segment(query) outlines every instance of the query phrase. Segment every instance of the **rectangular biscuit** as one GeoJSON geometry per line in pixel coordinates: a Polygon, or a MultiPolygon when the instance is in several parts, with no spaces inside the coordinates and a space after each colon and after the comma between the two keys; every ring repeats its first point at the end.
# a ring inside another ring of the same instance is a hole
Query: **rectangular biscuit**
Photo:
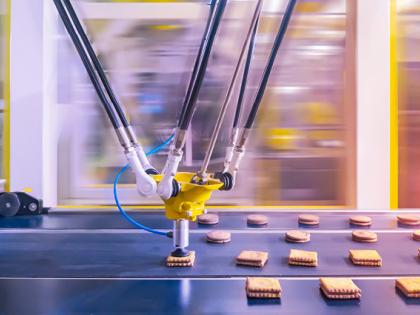
{"type": "Polygon", "coordinates": [[[169,267],[191,267],[194,265],[195,259],[195,251],[191,251],[188,256],[184,257],[182,257],[168,256],[166,260],[166,265],[169,267]]]}
{"type": "Polygon", "coordinates": [[[280,298],[281,292],[281,288],[280,283],[277,279],[273,278],[248,277],[246,280],[246,292],[248,297],[255,298],[280,298]]]}
{"type": "Polygon", "coordinates": [[[350,295],[355,294],[359,294],[362,292],[361,291],[354,283],[350,278],[320,278],[320,282],[321,288],[325,289],[326,292],[331,295],[338,294],[348,294],[350,295]]]}
{"type": "Polygon", "coordinates": [[[351,260],[360,261],[371,261],[373,262],[382,261],[382,259],[378,252],[375,250],[349,250],[349,256],[353,259],[351,260]]]}
{"type": "Polygon", "coordinates": [[[378,252],[375,250],[350,250],[349,253],[349,257],[353,264],[363,266],[371,266],[378,267],[382,266],[382,259],[378,252]]]}
{"type": "Polygon", "coordinates": [[[407,292],[409,294],[420,294],[420,277],[412,277],[410,278],[400,278],[396,280],[396,286],[403,291],[407,292]]]}
{"type": "Polygon", "coordinates": [[[321,290],[326,297],[330,299],[341,299],[339,300],[346,299],[359,299],[361,298],[361,294],[360,293],[346,294],[334,294],[328,293],[328,291],[324,288],[321,285],[321,290]]]}
{"type": "Polygon", "coordinates": [[[268,259],[268,253],[266,252],[254,251],[242,251],[236,258],[236,263],[240,265],[254,266],[259,267],[263,267],[266,263],[268,259]]]}
{"type": "Polygon", "coordinates": [[[251,277],[246,278],[246,288],[251,291],[256,292],[268,292],[273,293],[280,292],[281,290],[280,282],[275,278],[252,277],[251,277]]]}
{"type": "Polygon", "coordinates": [[[289,255],[289,261],[300,262],[308,263],[312,263],[317,262],[317,252],[300,250],[291,249],[289,255]]]}

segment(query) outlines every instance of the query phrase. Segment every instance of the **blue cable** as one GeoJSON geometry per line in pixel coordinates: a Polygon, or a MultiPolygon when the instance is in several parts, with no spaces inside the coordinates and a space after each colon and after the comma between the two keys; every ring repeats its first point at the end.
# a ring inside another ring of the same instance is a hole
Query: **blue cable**
{"type": "MultiPolygon", "coordinates": [[[[138,222],[130,216],[127,213],[122,207],[119,201],[117,189],[118,183],[120,178],[123,174],[129,167],[128,163],[127,165],[122,168],[117,175],[114,181],[113,187],[114,199],[117,207],[122,216],[129,222],[133,225],[138,228],[157,235],[166,236],[170,237],[171,234],[166,232],[162,232],[148,227],[138,222]]],[[[161,150],[171,142],[175,135],[171,135],[170,137],[161,144],[147,152],[146,155],[147,156],[153,155],[161,150]]]]}

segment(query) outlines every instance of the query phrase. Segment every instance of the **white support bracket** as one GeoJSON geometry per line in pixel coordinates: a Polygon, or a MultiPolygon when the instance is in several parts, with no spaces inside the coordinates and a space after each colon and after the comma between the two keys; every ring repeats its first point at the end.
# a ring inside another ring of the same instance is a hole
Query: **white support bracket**
{"type": "Polygon", "coordinates": [[[57,202],[57,147],[56,104],[56,72],[57,66],[56,62],[57,56],[54,38],[57,23],[52,0],[13,0],[11,7],[10,80],[10,191],[27,191],[37,198],[42,198],[46,207],[56,206],[57,202]]]}
{"type": "Polygon", "coordinates": [[[358,0],[357,5],[357,105],[357,209],[378,209],[382,210],[390,208],[390,99],[390,0],[358,0]]]}

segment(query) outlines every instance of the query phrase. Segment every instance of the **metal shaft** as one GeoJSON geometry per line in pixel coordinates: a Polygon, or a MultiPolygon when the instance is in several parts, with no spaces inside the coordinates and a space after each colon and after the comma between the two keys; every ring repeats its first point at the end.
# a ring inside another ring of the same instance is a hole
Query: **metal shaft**
{"type": "Polygon", "coordinates": [[[245,95],[250,70],[254,53],[255,43],[256,36],[258,28],[258,22],[254,28],[253,33],[249,42],[248,52],[244,68],[242,79],[239,96],[238,97],[237,106],[233,122],[232,135],[232,139],[235,138],[234,134],[238,127],[245,95]]]}
{"type": "Polygon", "coordinates": [[[280,47],[288,28],[289,23],[297,0],[290,0],[288,3],[277,34],[266,66],[253,104],[247,120],[245,124],[245,129],[251,129],[255,121],[257,113],[261,103],[266,90],[271,73],[280,47]]]}
{"type": "Polygon", "coordinates": [[[203,57],[203,53],[205,46],[209,33],[211,24],[214,17],[214,12],[216,1],[212,1],[210,5],[210,10],[204,32],[196,58],[191,76],[189,82],[181,111],[178,121],[182,121],[184,116],[187,105],[191,97],[191,93],[194,85],[197,78],[197,74],[203,57]]]}
{"type": "Polygon", "coordinates": [[[200,63],[198,67],[196,76],[191,79],[195,82],[191,88],[190,95],[185,95],[188,99],[184,105],[182,111],[183,114],[178,123],[178,127],[182,130],[187,130],[189,126],[197,106],[198,95],[202,85],[206,71],[213,46],[214,41],[224,12],[227,4],[227,0],[219,0],[216,5],[214,13],[214,17],[212,20],[205,44],[200,63]]]}
{"type": "Polygon", "coordinates": [[[214,0],[211,5],[211,10],[208,22],[207,23],[205,32],[199,51],[189,85],[181,111],[173,143],[170,150],[171,154],[176,156],[181,155],[186,139],[186,134],[195,110],[199,91],[201,87],[207,67],[209,58],[212,50],[213,45],[226,5],[227,0],[214,0]]]}
{"type": "Polygon", "coordinates": [[[116,130],[120,128],[120,123],[116,116],[113,108],[105,94],[103,90],[99,79],[96,73],[89,57],[80,39],[77,34],[69,17],[61,1],[62,0],[54,0],[56,7],[65,27],[71,38],[80,57],[88,75],[103,106],[113,126],[116,130]]]}
{"type": "Polygon", "coordinates": [[[262,7],[263,0],[259,0],[256,7],[245,41],[242,47],[240,55],[232,78],[223,104],[219,113],[213,133],[211,137],[209,145],[207,149],[201,169],[197,174],[199,178],[205,181],[207,176],[207,171],[214,148],[228,107],[231,99],[235,84],[238,77],[245,54],[249,43],[253,34],[253,31],[258,27],[258,23],[262,7]]]}
{"type": "Polygon", "coordinates": [[[139,145],[135,134],[132,127],[129,122],[124,111],[123,107],[118,100],[106,75],[102,65],[92,46],[92,45],[78,17],[76,12],[73,7],[70,0],[63,0],[63,3],[68,12],[69,17],[73,24],[77,33],[80,38],[85,50],[88,54],[106,93],[109,98],[110,102],[119,118],[129,138],[131,143],[136,146],[139,145]]]}
{"type": "Polygon", "coordinates": [[[189,222],[190,221],[181,219],[182,220],[175,220],[173,223],[173,244],[175,248],[183,250],[189,245],[189,222]]]}
{"type": "Polygon", "coordinates": [[[100,61],[96,54],[88,37],[73,7],[70,0],[63,0],[64,5],[69,13],[69,16],[86,50],[89,55],[101,82],[106,91],[113,106],[120,119],[123,126],[128,128],[129,123],[123,110],[121,105],[118,100],[110,84],[100,61]]]}

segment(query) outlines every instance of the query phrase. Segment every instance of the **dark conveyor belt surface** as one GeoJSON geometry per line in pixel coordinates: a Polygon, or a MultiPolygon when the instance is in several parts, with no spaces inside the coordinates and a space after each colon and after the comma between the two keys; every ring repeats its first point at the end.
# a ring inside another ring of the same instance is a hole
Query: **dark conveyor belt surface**
{"type": "MultiPolygon", "coordinates": [[[[134,228],[117,212],[89,212],[87,209],[87,213],[74,212],[68,211],[55,211],[47,215],[41,216],[28,216],[5,218],[0,218],[0,228],[24,228],[57,229],[127,229],[134,228]]],[[[299,228],[313,230],[331,230],[352,229],[361,228],[349,224],[349,218],[353,215],[367,215],[371,217],[373,222],[371,226],[363,229],[390,230],[396,229],[407,230],[414,229],[417,227],[398,225],[396,218],[398,212],[385,212],[381,213],[375,212],[318,212],[308,211],[299,213],[308,213],[318,215],[321,222],[319,226],[307,226],[298,224],[298,212],[262,212],[256,211],[255,213],[263,214],[269,217],[269,224],[265,227],[257,229],[294,229],[299,228]]],[[[233,230],[251,228],[256,228],[247,225],[246,216],[253,212],[219,212],[220,222],[215,226],[201,225],[196,222],[190,224],[191,229],[226,229],[233,230]]],[[[172,229],[172,222],[166,219],[163,212],[146,212],[142,213],[136,212],[130,212],[130,215],[145,225],[158,229],[172,229]]],[[[420,212],[409,212],[413,214],[420,215],[420,212]]]]}
{"type": "Polygon", "coordinates": [[[244,280],[140,280],[76,280],[54,279],[1,279],[0,289],[3,293],[0,297],[0,314],[7,314],[152,314],[156,315],[165,314],[263,314],[267,315],[276,314],[319,314],[328,315],[333,314],[348,315],[352,314],[411,315],[419,314],[420,302],[403,297],[394,289],[394,280],[354,280],[362,291],[362,299],[358,301],[328,301],[320,294],[318,280],[280,280],[283,290],[281,301],[248,300],[245,295],[244,280]],[[24,295],[25,301],[21,303],[24,295]]]}
{"type": "Polygon", "coordinates": [[[196,250],[196,262],[193,268],[167,268],[164,263],[166,256],[172,249],[171,239],[133,231],[114,231],[109,232],[93,232],[82,233],[42,231],[37,233],[2,231],[0,245],[0,277],[112,277],[147,277],[151,278],[168,277],[229,277],[253,275],[288,276],[323,276],[327,275],[364,276],[420,275],[420,262],[417,253],[420,243],[412,240],[408,232],[378,233],[379,242],[371,244],[352,243],[350,232],[328,233],[312,233],[311,242],[303,244],[292,244],[284,242],[282,233],[260,233],[238,232],[232,234],[232,242],[224,245],[205,243],[205,233],[192,233],[190,248],[196,250]],[[354,266],[347,259],[349,249],[377,249],[383,258],[383,266],[379,268],[354,266]],[[319,266],[315,268],[296,267],[288,266],[287,259],[290,248],[314,250],[319,252],[319,266]],[[263,269],[237,266],[234,259],[242,250],[263,250],[269,252],[270,259],[263,269]]]}

